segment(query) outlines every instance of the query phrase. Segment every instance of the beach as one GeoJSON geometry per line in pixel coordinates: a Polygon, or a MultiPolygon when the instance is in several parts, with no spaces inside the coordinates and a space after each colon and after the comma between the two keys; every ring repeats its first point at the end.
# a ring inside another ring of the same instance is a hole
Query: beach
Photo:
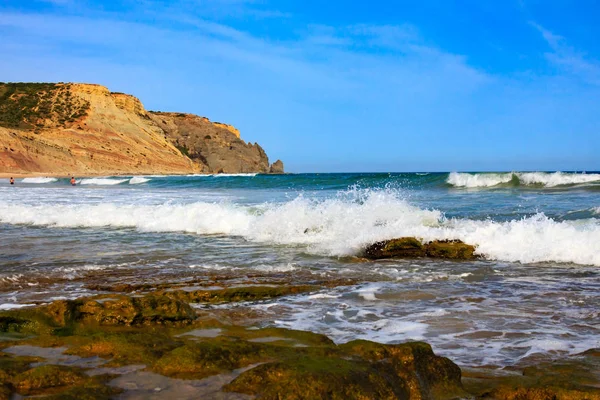
{"type": "MultiPolygon", "coordinates": [[[[79,186],[71,188],[66,177],[29,177],[17,179],[15,187],[0,184],[0,310],[31,310],[58,302],[75,302],[100,296],[111,300],[151,296],[178,300],[207,320],[216,319],[219,323],[188,322],[189,328],[237,332],[240,326],[260,330],[263,343],[301,331],[328,338],[334,347],[360,339],[395,347],[408,342],[427,342],[437,356],[450,358],[473,384],[483,372],[500,375],[567,360],[575,371],[591,360],[580,355],[600,347],[597,299],[600,288],[600,173],[556,172],[481,173],[288,174],[284,175],[240,174],[77,177],[79,186]],[[373,242],[409,236],[426,243],[435,240],[460,240],[475,247],[476,258],[465,262],[437,258],[365,259],[364,249],[373,242]],[[244,294],[219,298],[235,288],[245,288],[244,294]]],[[[250,363],[265,361],[259,356],[250,363]]],[[[180,379],[182,373],[167,375],[180,379]]]]}

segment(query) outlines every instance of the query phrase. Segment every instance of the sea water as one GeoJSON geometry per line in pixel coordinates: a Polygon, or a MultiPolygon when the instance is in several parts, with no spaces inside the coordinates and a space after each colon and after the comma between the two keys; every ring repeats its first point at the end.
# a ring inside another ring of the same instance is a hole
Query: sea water
{"type": "Polygon", "coordinates": [[[242,305],[270,317],[268,325],[325,333],[338,343],[360,338],[390,343],[424,339],[438,352],[463,365],[511,365],[533,357],[558,357],[600,347],[600,173],[548,172],[454,173],[304,174],[269,175],[253,174],[79,178],[77,187],[70,187],[69,180],[43,177],[18,179],[15,186],[0,183],[0,309],[10,309],[97,293],[88,288],[90,284],[193,282],[220,274],[247,282],[347,280],[352,283],[313,293],[242,305]],[[420,259],[406,260],[360,261],[364,247],[376,241],[411,235],[423,240],[456,239],[475,245],[481,260],[465,262],[420,259]]]}

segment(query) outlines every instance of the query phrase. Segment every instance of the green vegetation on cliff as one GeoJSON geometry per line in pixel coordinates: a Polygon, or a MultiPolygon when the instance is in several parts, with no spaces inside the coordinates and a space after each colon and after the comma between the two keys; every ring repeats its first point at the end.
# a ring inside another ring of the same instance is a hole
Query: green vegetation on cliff
{"type": "Polygon", "coordinates": [[[69,84],[39,83],[0,83],[0,126],[8,128],[33,129],[62,126],[86,115],[90,107],[88,102],[72,94],[69,84]]]}

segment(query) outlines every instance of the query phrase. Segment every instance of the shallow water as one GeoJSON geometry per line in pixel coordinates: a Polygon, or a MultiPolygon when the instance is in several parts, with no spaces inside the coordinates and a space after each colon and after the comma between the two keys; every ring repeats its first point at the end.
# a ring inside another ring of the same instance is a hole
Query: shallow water
{"type": "Polygon", "coordinates": [[[12,187],[0,183],[0,309],[99,293],[89,285],[188,283],[193,287],[205,285],[290,282],[305,283],[350,279],[350,285],[287,298],[238,306],[258,310],[272,316],[270,324],[325,333],[338,342],[361,338],[387,342],[426,340],[439,352],[464,365],[511,365],[533,357],[572,354],[600,345],[600,311],[596,303],[600,288],[600,174],[512,173],[508,174],[313,174],[274,176],[109,177],[82,180],[80,186],[70,187],[66,180],[32,179],[12,187]],[[435,260],[394,260],[358,263],[355,258],[368,243],[399,236],[416,236],[424,239],[460,239],[477,246],[477,251],[488,260],[455,263],[435,260]]]}

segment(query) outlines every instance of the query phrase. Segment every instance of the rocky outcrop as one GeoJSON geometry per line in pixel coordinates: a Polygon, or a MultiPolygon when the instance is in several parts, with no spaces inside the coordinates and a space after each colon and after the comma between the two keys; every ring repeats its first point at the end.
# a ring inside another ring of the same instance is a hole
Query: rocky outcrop
{"type": "MultiPolygon", "coordinates": [[[[195,380],[211,377],[218,379],[220,389],[234,396],[245,394],[264,399],[362,399],[448,400],[461,398],[515,400],[600,400],[599,379],[600,351],[594,349],[558,360],[537,361],[535,356],[525,363],[501,369],[493,366],[461,369],[449,359],[436,355],[426,342],[383,344],[359,339],[338,345],[322,334],[281,328],[240,325],[217,316],[214,309],[190,308],[186,300],[210,303],[264,298],[301,292],[306,288],[292,287],[273,293],[266,293],[266,287],[247,286],[221,290],[217,298],[193,293],[188,300],[181,291],[141,292],[131,296],[112,294],[74,300],[63,300],[40,306],[0,312],[0,393],[0,399],[50,395],[52,399],[113,399],[121,390],[116,387],[113,373],[131,374],[132,380],[140,366],[145,376],[195,380]],[[49,356],[48,347],[64,352],[61,357],[49,356]],[[123,367],[106,369],[97,367],[123,367]]],[[[196,381],[189,388],[189,398],[227,398],[227,393],[220,392],[215,396],[201,391],[209,382],[196,381]]],[[[127,385],[123,397],[128,397],[136,385],[127,385]]],[[[164,391],[161,398],[180,398],[164,391]]],[[[170,381],[175,385],[186,381],[170,381]]]]}
{"type": "MultiPolygon", "coordinates": [[[[271,168],[266,153],[258,144],[248,144],[241,140],[239,131],[230,125],[211,122],[206,118],[188,114],[147,112],[138,98],[122,93],[111,93],[106,87],[92,84],[32,84],[28,83],[10,84],[0,83],[0,173],[19,174],[80,175],[117,174],[160,174],[269,172],[271,168]]],[[[273,169],[279,172],[279,164],[273,169]]]]}
{"type": "Polygon", "coordinates": [[[211,173],[266,173],[270,172],[269,160],[265,152],[260,145],[245,142],[240,139],[239,131],[231,126],[219,123],[213,123],[207,118],[190,114],[158,112],[149,112],[149,117],[160,127],[165,131],[166,135],[177,148],[196,163],[201,166],[202,172],[211,173]]]}
{"type": "Polygon", "coordinates": [[[365,250],[365,257],[371,259],[398,258],[416,258],[427,257],[444,259],[463,260],[468,260],[478,258],[475,254],[475,247],[458,240],[438,240],[429,242],[425,244],[413,237],[404,237],[375,243],[369,246],[365,250]]]}
{"type": "Polygon", "coordinates": [[[270,168],[270,173],[275,174],[283,174],[284,172],[284,166],[282,161],[280,160],[278,160],[272,164],[270,168]]]}

